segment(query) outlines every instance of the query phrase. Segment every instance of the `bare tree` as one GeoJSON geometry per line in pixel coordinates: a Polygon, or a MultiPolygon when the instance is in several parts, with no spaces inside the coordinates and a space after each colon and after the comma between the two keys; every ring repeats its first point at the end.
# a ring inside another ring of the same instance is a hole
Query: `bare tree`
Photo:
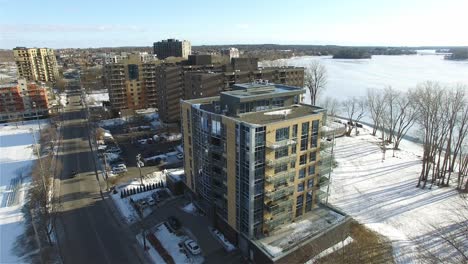
{"type": "Polygon", "coordinates": [[[374,126],[373,125],[372,135],[375,136],[378,129],[382,125],[381,123],[384,110],[384,99],[383,92],[369,89],[367,92],[367,107],[372,119],[374,126]]]}
{"type": "Polygon", "coordinates": [[[402,138],[406,135],[409,130],[414,124],[416,120],[417,115],[417,111],[413,104],[412,100],[410,96],[410,93],[406,93],[406,94],[398,96],[396,102],[397,111],[394,120],[394,124],[391,129],[394,131],[392,132],[393,138],[393,149],[398,149],[402,138]]]}
{"type": "MultiPolygon", "coordinates": [[[[343,109],[347,116],[348,120],[348,124],[346,134],[348,136],[350,136],[355,122],[359,122],[364,116],[365,112],[366,104],[364,99],[355,97],[351,97],[346,100],[342,103],[343,109]]],[[[356,134],[357,132],[357,125],[356,127],[356,134]]]]}
{"type": "Polygon", "coordinates": [[[338,110],[339,104],[338,100],[334,98],[330,97],[327,96],[321,103],[319,103],[320,106],[326,109],[327,109],[327,115],[330,116],[336,116],[338,110]]]}
{"type": "Polygon", "coordinates": [[[326,88],[327,80],[327,72],[325,66],[318,61],[314,61],[306,68],[304,78],[304,84],[307,89],[309,89],[311,98],[311,104],[316,105],[319,94],[326,88]]]}

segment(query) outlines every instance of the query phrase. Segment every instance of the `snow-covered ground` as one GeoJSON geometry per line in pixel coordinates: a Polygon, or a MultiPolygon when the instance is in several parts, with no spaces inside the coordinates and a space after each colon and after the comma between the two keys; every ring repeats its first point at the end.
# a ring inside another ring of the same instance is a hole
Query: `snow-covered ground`
{"type": "MultiPolygon", "coordinates": [[[[123,190],[128,190],[142,186],[140,179],[134,179],[128,183],[116,186],[116,188],[119,192],[115,194],[111,194],[112,199],[119,210],[121,215],[127,223],[133,223],[140,219],[139,218],[138,214],[130,202],[130,198],[135,201],[143,199],[149,199],[153,193],[160,189],[156,189],[136,194],[123,198],[121,198],[120,193],[123,190]]],[[[155,172],[146,176],[143,181],[144,184],[162,183],[165,185],[166,178],[162,172],[155,172]]]]}
{"type": "Polygon", "coordinates": [[[89,106],[102,106],[102,102],[109,101],[109,95],[107,90],[96,90],[98,91],[94,91],[91,93],[87,93],[86,96],[86,100],[89,106]]]}
{"type": "Polygon", "coordinates": [[[182,243],[189,238],[185,236],[179,236],[169,231],[167,227],[163,223],[154,230],[154,234],[158,239],[162,245],[172,257],[175,263],[202,263],[204,258],[199,255],[195,257],[189,253],[185,253],[179,246],[180,243],[182,243]]]}
{"type": "MultiPolygon", "coordinates": [[[[24,204],[27,191],[29,187],[31,167],[36,157],[33,152],[33,144],[34,142],[31,128],[35,128],[36,138],[38,137],[36,121],[29,121],[22,124],[19,121],[17,129],[15,123],[1,124],[0,127],[0,263],[17,263],[22,261],[12,251],[14,249],[16,238],[24,232],[24,221],[21,209],[24,204]]],[[[41,120],[43,127],[47,120],[41,120]]]]}
{"type": "Polygon", "coordinates": [[[416,186],[421,167],[421,161],[422,147],[414,142],[404,141],[400,145],[401,150],[395,152],[395,157],[391,157],[394,151],[388,150],[385,158],[382,162],[383,154],[378,144],[382,141],[369,134],[369,130],[361,129],[359,136],[345,137],[336,139],[335,155],[338,166],[332,173],[330,202],[369,228],[389,238],[392,242],[394,250],[394,258],[397,263],[417,263],[420,252],[428,251],[443,259],[451,254],[449,247],[434,234],[433,225],[442,227],[450,228],[451,221],[460,210],[460,205],[463,199],[452,187],[440,188],[435,186],[431,189],[427,188],[423,190],[416,186]]]}

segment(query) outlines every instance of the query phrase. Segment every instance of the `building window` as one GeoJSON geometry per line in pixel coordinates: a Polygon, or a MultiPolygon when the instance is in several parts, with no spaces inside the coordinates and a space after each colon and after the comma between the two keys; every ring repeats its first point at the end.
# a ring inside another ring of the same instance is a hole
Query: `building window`
{"type": "Polygon", "coordinates": [[[307,163],[307,154],[303,154],[305,155],[301,155],[300,158],[300,165],[303,165],[307,163]]]}
{"type": "Polygon", "coordinates": [[[299,174],[298,178],[301,179],[305,177],[306,175],[306,170],[307,169],[303,168],[299,170],[299,174]]]}
{"type": "Polygon", "coordinates": [[[276,141],[280,141],[282,140],[289,139],[289,127],[284,127],[286,128],[281,128],[276,130],[276,141]]]}
{"type": "Polygon", "coordinates": [[[303,200],[303,196],[302,194],[296,197],[296,208],[302,207],[303,206],[304,198],[303,200]]]}
{"type": "Polygon", "coordinates": [[[316,161],[316,152],[310,152],[309,157],[309,162],[312,162],[316,161]]]}
{"type": "Polygon", "coordinates": [[[304,122],[306,123],[302,123],[302,136],[308,135],[309,131],[309,122],[304,122]]]}
{"type": "Polygon", "coordinates": [[[315,174],[315,165],[311,165],[310,167],[309,165],[308,172],[309,177],[310,176],[315,174]]]}
{"type": "Polygon", "coordinates": [[[290,168],[295,168],[296,166],[296,161],[294,160],[290,162],[290,168]]]}
{"type": "Polygon", "coordinates": [[[317,135],[313,135],[311,141],[311,148],[313,148],[317,147],[317,142],[318,138],[317,135]]]}
{"type": "Polygon", "coordinates": [[[275,159],[276,159],[288,156],[288,149],[287,147],[285,148],[281,148],[275,151],[275,159]]]}
{"type": "Polygon", "coordinates": [[[302,182],[298,184],[297,187],[297,191],[299,192],[303,192],[304,190],[304,182],[302,182]]]}
{"type": "Polygon", "coordinates": [[[296,150],[297,148],[296,144],[295,144],[291,146],[291,154],[296,154],[296,150]]]}
{"type": "Polygon", "coordinates": [[[316,120],[312,121],[312,133],[313,135],[317,135],[318,134],[319,124],[319,120],[316,120]]]}
{"type": "Polygon", "coordinates": [[[307,183],[307,188],[309,189],[313,188],[314,184],[314,179],[312,178],[313,179],[309,179],[307,183]]]}
{"type": "Polygon", "coordinates": [[[298,126],[296,123],[294,126],[293,124],[292,137],[295,138],[297,137],[297,132],[298,126]]]}
{"type": "Polygon", "coordinates": [[[301,141],[300,150],[303,151],[307,150],[308,146],[308,137],[304,137],[306,138],[302,138],[301,141]]]}

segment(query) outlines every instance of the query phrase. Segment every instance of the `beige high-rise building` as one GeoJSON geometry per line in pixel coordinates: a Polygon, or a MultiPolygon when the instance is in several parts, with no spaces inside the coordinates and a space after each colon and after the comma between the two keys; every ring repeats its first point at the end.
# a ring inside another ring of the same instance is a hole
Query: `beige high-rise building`
{"type": "Polygon", "coordinates": [[[182,57],[186,59],[188,59],[188,57],[191,53],[191,44],[189,41],[185,40],[168,39],[166,40],[158,41],[153,44],[154,54],[160,59],[165,59],[169,57],[182,57]]]}
{"type": "Polygon", "coordinates": [[[18,47],[13,49],[14,56],[18,72],[19,77],[25,78],[30,81],[55,82],[59,76],[56,58],[55,54],[53,49],[45,48],[32,48],[18,47]]]}
{"type": "Polygon", "coordinates": [[[104,68],[104,83],[109,92],[109,97],[112,109],[118,111],[126,109],[136,110],[151,107],[157,107],[156,73],[157,61],[147,62],[142,62],[141,54],[131,54],[118,63],[114,63],[106,64],[104,68]]]}

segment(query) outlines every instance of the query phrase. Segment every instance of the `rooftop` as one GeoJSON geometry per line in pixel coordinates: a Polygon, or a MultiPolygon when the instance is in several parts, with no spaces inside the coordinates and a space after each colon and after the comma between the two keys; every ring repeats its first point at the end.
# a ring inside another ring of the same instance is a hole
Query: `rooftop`
{"type": "Polygon", "coordinates": [[[272,259],[278,259],[298,248],[304,243],[308,243],[320,235],[328,231],[329,229],[339,225],[349,218],[349,217],[335,209],[325,206],[319,206],[303,216],[301,219],[296,222],[285,225],[267,237],[252,241],[272,259]]]}
{"type": "Polygon", "coordinates": [[[263,81],[264,82],[259,82],[239,84],[235,84],[232,91],[221,92],[221,97],[229,97],[238,101],[244,101],[245,98],[253,99],[254,100],[258,99],[262,99],[262,97],[271,97],[273,94],[275,97],[282,96],[290,96],[297,95],[305,93],[305,89],[297,87],[284,85],[280,84],[274,84],[263,81]]]}
{"type": "Polygon", "coordinates": [[[325,110],[319,107],[303,104],[297,104],[281,108],[266,110],[265,111],[253,112],[242,114],[235,119],[248,123],[258,124],[261,125],[280,121],[285,120],[292,119],[309,115],[318,114],[325,110]]]}

